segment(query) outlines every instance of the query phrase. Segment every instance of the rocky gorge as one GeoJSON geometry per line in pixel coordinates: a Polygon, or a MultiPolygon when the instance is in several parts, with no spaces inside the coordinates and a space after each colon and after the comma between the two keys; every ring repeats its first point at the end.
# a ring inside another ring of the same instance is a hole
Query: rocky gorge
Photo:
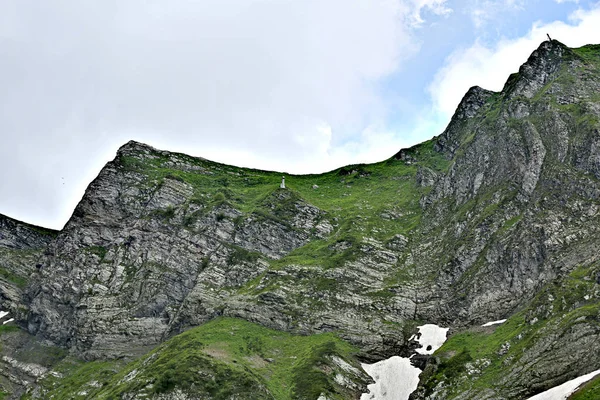
{"type": "MultiPolygon", "coordinates": [[[[372,381],[360,365],[395,356],[409,356],[420,345],[414,336],[425,323],[450,327],[448,339],[435,353],[410,358],[423,371],[411,399],[523,399],[600,368],[600,45],[571,49],[556,41],[544,41],[498,93],[475,87],[468,90],[444,133],[379,163],[348,166],[320,175],[286,175],[286,188],[280,188],[282,173],[239,168],[131,142],[124,145],[90,185],[67,224],[59,232],[32,226],[0,215],[0,308],[15,320],[1,327],[0,386],[6,398],[103,399],[359,399],[372,381]],[[482,327],[483,323],[501,319],[507,322],[482,327]]],[[[600,391],[597,377],[573,396],[591,398],[600,391]]]]}

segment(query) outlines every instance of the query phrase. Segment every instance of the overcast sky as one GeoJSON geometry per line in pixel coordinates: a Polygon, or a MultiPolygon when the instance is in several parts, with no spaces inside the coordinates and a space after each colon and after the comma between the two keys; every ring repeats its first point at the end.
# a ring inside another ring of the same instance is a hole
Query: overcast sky
{"type": "Polygon", "coordinates": [[[0,0],[0,213],[45,227],[62,228],[87,186],[120,146],[132,138],[162,149],[177,151],[231,164],[298,173],[323,172],[346,164],[383,160],[401,149],[441,133],[466,90],[473,85],[499,91],[506,79],[545,38],[546,33],[572,47],[600,42],[600,4],[588,1],[524,0],[215,0],[184,1],[120,0],[0,0]]]}

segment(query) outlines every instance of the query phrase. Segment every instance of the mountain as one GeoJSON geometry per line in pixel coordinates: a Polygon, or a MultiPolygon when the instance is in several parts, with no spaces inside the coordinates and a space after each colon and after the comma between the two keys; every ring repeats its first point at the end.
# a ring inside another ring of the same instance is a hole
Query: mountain
{"type": "MultiPolygon", "coordinates": [[[[0,307],[16,319],[1,329],[2,354],[0,384],[8,398],[193,399],[357,399],[371,380],[359,364],[411,353],[418,324],[433,323],[450,328],[449,340],[433,355],[414,358],[423,369],[414,399],[523,399],[600,367],[600,45],[571,49],[556,41],[543,43],[497,93],[474,87],[467,92],[444,133],[377,164],[347,166],[321,175],[286,175],[286,188],[280,188],[282,173],[237,168],[129,141],[93,180],[64,229],[56,233],[0,217],[0,307]],[[484,322],[507,319],[504,324],[482,327],[484,322]]],[[[600,390],[600,379],[594,380],[578,396],[592,396],[600,390]]]]}

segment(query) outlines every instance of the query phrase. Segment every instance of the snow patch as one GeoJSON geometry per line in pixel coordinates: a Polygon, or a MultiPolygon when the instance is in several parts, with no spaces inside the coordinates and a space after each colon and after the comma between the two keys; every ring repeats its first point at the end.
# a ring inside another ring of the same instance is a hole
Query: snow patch
{"type": "Polygon", "coordinates": [[[502,319],[502,320],[493,321],[485,323],[486,324],[480,325],[483,327],[487,327],[499,324],[506,322],[506,319],[502,319]]]}
{"type": "Polygon", "coordinates": [[[10,312],[0,311],[0,319],[8,315],[9,313],[10,312]]]}
{"type": "Polygon", "coordinates": [[[565,400],[579,388],[583,384],[587,382],[593,378],[600,373],[600,369],[590,373],[566,382],[558,386],[536,395],[527,400],[565,400]]]}
{"type": "MultiPolygon", "coordinates": [[[[369,393],[362,393],[360,400],[408,400],[410,395],[417,388],[419,381],[419,375],[422,371],[418,368],[412,365],[409,358],[394,356],[388,359],[372,364],[360,364],[366,373],[374,379],[375,383],[368,386],[369,393]]],[[[442,328],[433,324],[427,324],[419,327],[418,341],[422,348],[416,349],[416,353],[429,355],[439,349],[445,341],[449,328],[442,328]]],[[[408,340],[413,340],[415,335],[408,340]]]]}
{"type": "Polygon", "coordinates": [[[410,394],[417,388],[421,370],[413,366],[408,358],[394,356],[390,358],[370,365],[362,364],[363,369],[375,380],[375,383],[368,386],[369,393],[365,393],[361,395],[361,400],[404,400],[408,399],[410,394]]]}
{"type": "Polygon", "coordinates": [[[3,322],[3,325],[8,323],[14,321],[14,318],[11,318],[3,322]]]}
{"type": "Polygon", "coordinates": [[[446,340],[447,333],[450,328],[442,328],[436,325],[432,324],[427,324],[418,327],[419,329],[420,336],[417,340],[422,347],[422,348],[416,350],[417,353],[424,355],[428,355],[433,354],[436,350],[440,348],[446,340]]]}

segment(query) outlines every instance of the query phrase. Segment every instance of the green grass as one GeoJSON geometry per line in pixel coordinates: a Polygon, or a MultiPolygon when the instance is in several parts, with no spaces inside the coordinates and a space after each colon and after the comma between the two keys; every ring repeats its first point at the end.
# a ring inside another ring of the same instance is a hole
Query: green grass
{"type": "Polygon", "coordinates": [[[12,283],[14,283],[17,287],[22,288],[26,286],[28,281],[27,280],[27,279],[21,276],[15,274],[8,270],[4,268],[0,267],[0,277],[1,277],[12,283]]]}
{"type": "Polygon", "coordinates": [[[16,332],[22,330],[17,325],[13,325],[11,324],[9,325],[0,325],[0,335],[6,333],[12,332],[16,332]]]}
{"type": "Polygon", "coordinates": [[[327,240],[315,240],[302,247],[298,248],[279,260],[272,261],[271,264],[275,269],[291,264],[300,265],[309,265],[318,266],[324,270],[340,266],[344,263],[355,259],[356,255],[356,249],[355,247],[358,243],[358,238],[349,235],[341,239],[335,241],[327,240]],[[335,251],[335,245],[341,243],[349,247],[340,251],[335,251]]]}
{"type": "Polygon", "coordinates": [[[600,302],[596,299],[584,300],[584,295],[589,292],[593,292],[595,283],[593,279],[598,271],[598,266],[579,267],[566,277],[547,286],[539,292],[526,309],[514,315],[502,324],[490,329],[473,328],[457,333],[450,337],[436,353],[441,362],[436,372],[429,377],[425,385],[430,391],[436,385],[443,381],[452,385],[456,394],[467,387],[482,388],[497,387],[501,393],[503,388],[498,388],[507,367],[507,363],[516,364],[522,355],[542,337],[549,335],[555,335],[566,331],[587,318],[595,319],[600,311],[600,302]],[[467,380],[462,379],[468,362],[486,359],[490,364],[483,369],[480,376],[471,377],[467,380]],[[498,353],[505,343],[510,343],[510,349],[504,354],[498,353]],[[539,315],[537,322],[532,324],[530,314],[539,315]]]}
{"type": "Polygon", "coordinates": [[[108,249],[102,246],[92,246],[84,248],[84,250],[90,253],[97,255],[100,259],[101,261],[105,258],[106,254],[108,251],[108,249]]]}
{"type": "Polygon", "coordinates": [[[567,399],[571,400],[595,400],[600,399],[600,376],[596,376],[596,377],[584,385],[578,390],[574,393],[567,399]]]}
{"type": "Polygon", "coordinates": [[[596,63],[600,62],[600,44],[589,44],[591,45],[586,45],[579,48],[572,49],[573,52],[584,59],[584,60],[596,63]]]}
{"type": "Polygon", "coordinates": [[[0,248],[0,278],[11,283],[20,288],[26,287],[28,280],[27,271],[35,265],[39,256],[41,255],[41,249],[22,249],[0,248]]]}
{"type": "MultiPolygon", "coordinates": [[[[392,159],[377,164],[349,166],[319,175],[286,175],[289,198],[274,202],[272,197],[277,193],[282,174],[277,172],[270,172],[233,167],[174,153],[168,155],[158,152],[154,154],[155,158],[142,160],[132,156],[121,156],[120,161],[121,168],[142,173],[146,178],[142,184],[146,190],[160,186],[167,179],[175,179],[189,184],[195,190],[191,201],[205,205],[205,213],[217,206],[226,203],[248,215],[253,213],[274,218],[279,221],[287,221],[293,214],[295,201],[306,201],[327,212],[332,217],[347,221],[360,218],[364,231],[375,229],[375,233],[390,234],[394,231],[409,232],[417,226],[420,220],[420,209],[418,202],[421,194],[419,188],[415,188],[414,177],[419,164],[438,171],[445,170],[450,162],[433,150],[433,140],[410,149],[418,161],[411,165],[392,159]],[[393,223],[382,221],[379,215],[383,210],[394,208],[406,211],[400,220],[393,223]],[[170,162],[172,157],[183,158],[192,166],[201,170],[175,169],[170,162]],[[319,187],[313,190],[313,184],[319,187]]],[[[160,217],[172,218],[174,209],[161,212],[160,217]]]]}
{"type": "Polygon", "coordinates": [[[316,399],[320,393],[330,393],[333,399],[342,399],[339,388],[332,378],[335,374],[323,372],[337,369],[329,356],[336,355],[358,366],[354,357],[358,350],[331,333],[308,336],[299,336],[273,330],[246,321],[230,318],[219,318],[185,332],[169,340],[142,358],[125,366],[115,361],[98,361],[84,363],[70,359],[62,362],[56,370],[66,377],[62,379],[50,376],[43,381],[43,387],[49,390],[45,396],[60,399],[75,398],[116,399],[129,392],[151,395],[161,393],[168,393],[177,388],[192,394],[208,396],[215,399],[228,399],[235,395],[245,399],[316,399]],[[86,391],[86,395],[79,397],[73,394],[86,391]]]}
{"type": "MultiPolygon", "coordinates": [[[[84,399],[91,398],[114,378],[115,374],[123,368],[123,363],[116,361],[91,361],[85,362],[69,357],[56,364],[53,370],[61,375],[48,374],[41,383],[42,388],[48,391],[46,398],[63,399],[84,399]]],[[[31,398],[24,395],[23,400],[27,400],[31,398]]]]}
{"type": "Polygon", "coordinates": [[[522,219],[522,215],[520,214],[518,215],[513,217],[507,220],[504,224],[502,228],[503,232],[504,231],[511,229],[514,226],[522,219]]]}

